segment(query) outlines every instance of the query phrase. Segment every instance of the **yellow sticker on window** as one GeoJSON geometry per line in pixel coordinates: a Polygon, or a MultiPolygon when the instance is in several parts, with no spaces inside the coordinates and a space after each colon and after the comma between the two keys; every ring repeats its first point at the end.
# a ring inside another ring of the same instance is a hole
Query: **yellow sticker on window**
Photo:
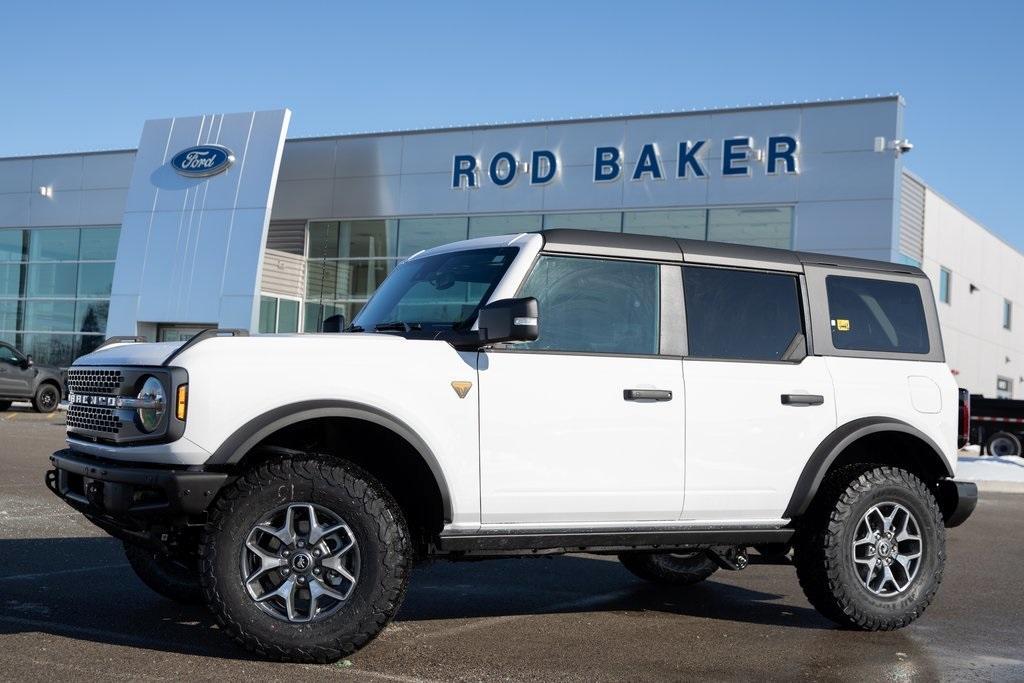
{"type": "Polygon", "coordinates": [[[850,330],[850,321],[847,319],[836,319],[836,329],[841,332],[845,332],[850,330]]]}

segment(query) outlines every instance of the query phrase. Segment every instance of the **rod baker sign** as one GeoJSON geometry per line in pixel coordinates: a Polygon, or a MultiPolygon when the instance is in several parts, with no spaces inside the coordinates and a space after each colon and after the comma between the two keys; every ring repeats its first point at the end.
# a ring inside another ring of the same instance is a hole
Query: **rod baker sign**
{"type": "MultiPolygon", "coordinates": [[[[750,177],[754,164],[763,163],[767,174],[799,174],[799,144],[796,138],[786,135],[767,136],[763,148],[751,137],[734,137],[720,140],[720,158],[711,163],[709,152],[715,143],[709,139],[678,142],[676,160],[665,163],[658,143],[650,142],[642,145],[635,158],[626,159],[621,146],[598,146],[594,148],[592,176],[594,182],[612,182],[628,176],[632,181],[661,180],[671,176],[678,179],[704,178],[713,170],[725,177],[750,177]],[[633,161],[632,170],[627,167],[633,161]]],[[[532,185],[543,186],[556,179],[560,166],[558,154],[550,149],[536,149],[521,158],[509,151],[499,151],[487,160],[472,154],[456,154],[453,158],[451,185],[453,189],[477,189],[484,180],[498,187],[508,187],[520,179],[532,185]]]]}

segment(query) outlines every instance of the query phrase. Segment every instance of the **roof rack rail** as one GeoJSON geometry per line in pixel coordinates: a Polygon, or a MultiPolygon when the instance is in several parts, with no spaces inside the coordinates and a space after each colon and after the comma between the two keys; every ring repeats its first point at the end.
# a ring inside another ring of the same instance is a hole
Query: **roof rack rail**
{"type": "Polygon", "coordinates": [[[145,337],[141,336],[114,336],[104,340],[94,351],[101,349],[114,344],[123,343],[142,343],[147,341],[145,337]]]}
{"type": "Polygon", "coordinates": [[[209,328],[201,331],[190,338],[167,357],[161,365],[168,366],[173,359],[189,348],[207,339],[224,336],[237,337],[249,336],[248,330],[233,328],[209,328]]]}

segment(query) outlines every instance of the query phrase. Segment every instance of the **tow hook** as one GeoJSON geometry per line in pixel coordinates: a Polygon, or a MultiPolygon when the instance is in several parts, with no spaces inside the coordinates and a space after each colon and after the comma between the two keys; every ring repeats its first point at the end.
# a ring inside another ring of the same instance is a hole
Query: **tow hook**
{"type": "Polygon", "coordinates": [[[745,569],[749,563],[745,547],[733,546],[713,546],[707,550],[709,557],[723,569],[737,571],[745,569]]]}

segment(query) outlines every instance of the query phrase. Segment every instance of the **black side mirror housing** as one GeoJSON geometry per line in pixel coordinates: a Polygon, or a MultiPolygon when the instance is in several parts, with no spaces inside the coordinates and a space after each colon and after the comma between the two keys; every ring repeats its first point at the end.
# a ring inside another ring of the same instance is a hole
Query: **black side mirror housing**
{"type": "Polygon", "coordinates": [[[33,356],[29,355],[25,357],[25,359],[24,364],[25,368],[31,367],[34,365],[34,361],[33,356]]]}
{"type": "Polygon", "coordinates": [[[513,299],[504,299],[492,302],[481,308],[478,318],[478,323],[481,345],[505,342],[524,342],[537,340],[539,332],[539,305],[534,297],[513,299]]]}
{"type": "Polygon", "coordinates": [[[337,314],[324,319],[322,326],[322,332],[327,333],[339,333],[343,331],[345,327],[345,315],[337,314]]]}

